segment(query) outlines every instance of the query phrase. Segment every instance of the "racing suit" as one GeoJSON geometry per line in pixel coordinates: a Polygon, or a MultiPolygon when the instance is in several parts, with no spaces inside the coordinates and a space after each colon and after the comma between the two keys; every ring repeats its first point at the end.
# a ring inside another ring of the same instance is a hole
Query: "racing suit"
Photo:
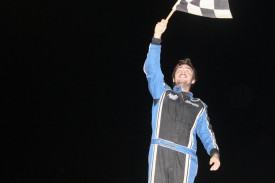
{"type": "Polygon", "coordinates": [[[161,47],[160,42],[156,42],[153,37],[144,66],[144,70],[148,82],[149,90],[153,98],[152,115],[152,136],[149,154],[149,160],[148,183],[193,183],[196,175],[198,166],[196,153],[197,147],[196,135],[198,135],[202,142],[207,152],[211,157],[214,153],[219,155],[219,149],[207,115],[207,106],[199,99],[194,99],[192,93],[183,92],[181,86],[176,86],[172,89],[164,82],[164,78],[160,66],[160,57],[161,47]]]}

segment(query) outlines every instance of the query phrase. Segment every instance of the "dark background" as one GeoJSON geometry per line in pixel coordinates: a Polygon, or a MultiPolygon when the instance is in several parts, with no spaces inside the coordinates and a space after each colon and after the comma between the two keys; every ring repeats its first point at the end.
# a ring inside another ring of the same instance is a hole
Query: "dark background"
{"type": "MultiPolygon", "coordinates": [[[[147,179],[147,161],[151,132],[150,124],[152,99],[149,93],[143,67],[155,24],[167,16],[176,1],[161,0],[139,1],[112,1],[108,2],[82,1],[73,2],[49,1],[18,1],[7,1],[1,5],[1,102],[1,166],[4,170],[0,181],[4,183],[93,182],[145,183],[147,179]]],[[[221,169],[214,173],[209,171],[209,157],[199,142],[198,146],[199,168],[196,183],[208,182],[215,183],[274,182],[274,111],[273,81],[274,75],[274,1],[269,2],[242,0],[230,0],[230,6],[234,19],[227,20],[205,18],[176,11],[169,22],[167,30],[163,36],[162,57],[162,69],[167,83],[171,85],[171,74],[177,60],[186,57],[191,57],[198,71],[198,80],[192,91],[195,97],[201,98],[209,106],[209,114],[221,152],[221,169]]]]}

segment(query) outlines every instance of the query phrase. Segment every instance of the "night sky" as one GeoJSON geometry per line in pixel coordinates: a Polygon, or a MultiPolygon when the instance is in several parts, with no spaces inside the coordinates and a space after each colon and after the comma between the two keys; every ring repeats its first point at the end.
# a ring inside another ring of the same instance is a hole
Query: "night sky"
{"type": "MultiPolygon", "coordinates": [[[[78,183],[106,183],[110,182],[127,183],[147,183],[147,160],[151,134],[151,114],[152,98],[149,92],[143,66],[156,23],[167,16],[176,1],[163,0],[137,1],[114,1],[106,2],[84,1],[68,2],[54,1],[27,2],[18,0],[1,4],[1,94],[1,166],[4,170],[0,182],[5,183],[51,183],[55,182],[78,183]]],[[[201,98],[208,106],[208,111],[221,153],[221,168],[216,172],[210,172],[209,157],[198,139],[198,148],[199,168],[195,183],[271,183],[275,181],[274,140],[274,79],[274,1],[268,2],[245,0],[230,0],[230,7],[234,19],[211,19],[179,12],[174,13],[162,38],[161,64],[166,83],[172,85],[172,71],[179,59],[190,57],[198,71],[198,81],[192,89],[194,97],[201,98]]]]}

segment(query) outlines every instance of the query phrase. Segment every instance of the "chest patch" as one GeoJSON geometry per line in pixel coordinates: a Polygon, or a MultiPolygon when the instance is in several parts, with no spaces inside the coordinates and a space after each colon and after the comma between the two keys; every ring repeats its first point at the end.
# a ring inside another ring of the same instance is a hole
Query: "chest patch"
{"type": "Polygon", "coordinates": [[[170,93],[169,92],[168,97],[173,100],[179,99],[178,98],[178,96],[176,95],[174,95],[170,93]]]}

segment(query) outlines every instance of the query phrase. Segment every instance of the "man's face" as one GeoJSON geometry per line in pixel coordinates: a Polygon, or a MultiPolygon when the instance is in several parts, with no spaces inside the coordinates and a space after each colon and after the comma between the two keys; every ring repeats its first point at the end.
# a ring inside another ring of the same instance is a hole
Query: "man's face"
{"type": "Polygon", "coordinates": [[[176,86],[182,85],[189,86],[190,86],[195,83],[195,80],[193,78],[193,71],[191,67],[185,64],[181,65],[177,68],[177,69],[175,73],[175,77],[173,79],[173,83],[174,81],[176,86]]]}

